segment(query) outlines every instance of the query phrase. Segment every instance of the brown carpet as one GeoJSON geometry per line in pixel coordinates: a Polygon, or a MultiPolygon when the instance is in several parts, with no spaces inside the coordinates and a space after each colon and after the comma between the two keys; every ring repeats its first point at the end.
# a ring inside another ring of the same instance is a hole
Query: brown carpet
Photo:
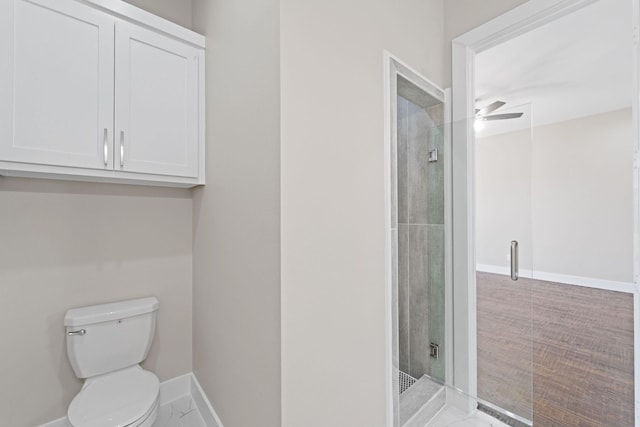
{"type": "Polygon", "coordinates": [[[634,404],[633,399],[633,296],[630,294],[521,278],[515,283],[509,277],[485,273],[477,273],[478,316],[478,397],[533,421],[535,427],[633,427],[634,404]]]}

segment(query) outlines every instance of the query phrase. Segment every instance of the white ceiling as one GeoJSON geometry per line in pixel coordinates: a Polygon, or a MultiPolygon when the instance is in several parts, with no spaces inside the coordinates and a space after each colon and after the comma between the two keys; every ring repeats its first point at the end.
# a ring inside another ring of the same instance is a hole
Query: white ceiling
{"type": "Polygon", "coordinates": [[[477,109],[497,100],[504,100],[508,104],[491,114],[523,111],[527,113],[520,119],[485,122],[485,128],[477,133],[479,137],[508,132],[532,126],[539,126],[580,117],[631,107],[632,77],[631,53],[632,43],[631,0],[600,0],[591,5],[481,53],[476,56],[476,89],[477,109]]]}

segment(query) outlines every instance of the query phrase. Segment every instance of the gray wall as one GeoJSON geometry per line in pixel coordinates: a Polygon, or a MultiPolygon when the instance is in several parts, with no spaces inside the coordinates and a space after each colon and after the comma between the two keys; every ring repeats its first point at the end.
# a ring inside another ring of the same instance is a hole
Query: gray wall
{"type": "Polygon", "coordinates": [[[386,421],[385,334],[385,154],[383,49],[387,50],[438,84],[443,82],[444,0],[398,2],[385,0],[356,0],[344,2],[281,0],[282,162],[282,402],[284,427],[365,426],[384,426],[386,421]]]}
{"type": "Polygon", "coordinates": [[[129,3],[156,15],[164,18],[187,28],[191,28],[192,20],[192,0],[123,0],[129,3]]]}
{"type": "MultiPolygon", "coordinates": [[[[0,177],[0,335],[4,343],[0,348],[0,410],[3,415],[2,424],[17,427],[31,427],[64,416],[71,400],[80,389],[82,382],[76,378],[67,360],[63,322],[64,314],[69,308],[152,295],[158,297],[160,304],[156,334],[149,358],[142,366],[157,373],[161,381],[192,371],[191,307],[192,303],[192,201],[190,190],[23,179],[0,177]]],[[[162,16],[184,24],[190,22],[190,1],[179,0],[137,2],[162,9],[162,16]]]]}
{"type": "Polygon", "coordinates": [[[0,327],[3,344],[0,348],[0,405],[5,426],[30,427],[64,416],[71,400],[83,384],[75,376],[67,360],[63,322],[64,314],[69,308],[153,295],[160,301],[157,330],[150,356],[143,365],[165,380],[191,371],[191,347],[192,250],[191,231],[192,202],[189,190],[181,190],[5,178],[0,178],[0,308],[0,327]]]}
{"type": "Polygon", "coordinates": [[[195,0],[193,6],[194,28],[207,36],[207,159],[207,185],[194,192],[194,308],[194,371],[226,427],[280,426],[280,175],[279,147],[280,143],[279,5],[277,0],[195,0]]]}

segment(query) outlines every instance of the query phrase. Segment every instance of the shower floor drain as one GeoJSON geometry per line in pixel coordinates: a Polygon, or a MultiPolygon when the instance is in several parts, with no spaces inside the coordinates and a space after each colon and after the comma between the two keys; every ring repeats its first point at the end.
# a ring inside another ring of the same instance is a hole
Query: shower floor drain
{"type": "Polygon", "coordinates": [[[407,389],[411,387],[417,380],[411,376],[407,374],[402,371],[399,371],[399,388],[400,394],[404,393],[407,389]]]}

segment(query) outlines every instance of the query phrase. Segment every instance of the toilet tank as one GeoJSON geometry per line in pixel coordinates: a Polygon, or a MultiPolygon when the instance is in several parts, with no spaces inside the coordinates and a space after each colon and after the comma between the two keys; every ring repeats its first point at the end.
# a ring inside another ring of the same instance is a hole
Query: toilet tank
{"type": "Polygon", "coordinates": [[[147,358],[155,331],[156,318],[159,302],[155,297],[144,298],[72,309],[66,313],[64,320],[68,356],[72,367],[78,378],[86,378],[107,373],[138,364],[147,358]]]}

